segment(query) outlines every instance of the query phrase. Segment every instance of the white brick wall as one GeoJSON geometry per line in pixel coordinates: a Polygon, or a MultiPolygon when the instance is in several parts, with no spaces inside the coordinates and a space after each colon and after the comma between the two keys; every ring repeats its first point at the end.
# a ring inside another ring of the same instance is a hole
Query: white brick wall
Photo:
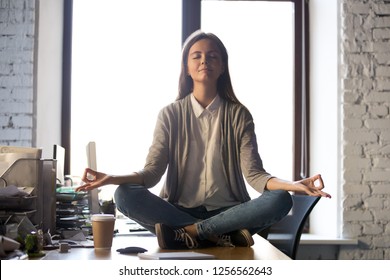
{"type": "Polygon", "coordinates": [[[339,259],[390,259],[390,253],[390,114],[390,0],[373,0],[369,1],[353,0],[340,0],[341,30],[341,58],[342,66],[340,71],[343,119],[343,145],[342,149],[343,159],[343,232],[344,236],[357,238],[359,242],[358,247],[341,247],[339,259]]]}
{"type": "Polygon", "coordinates": [[[35,116],[34,107],[34,93],[33,74],[35,10],[35,0],[0,0],[0,145],[33,146],[34,130],[33,125],[35,116]]]}

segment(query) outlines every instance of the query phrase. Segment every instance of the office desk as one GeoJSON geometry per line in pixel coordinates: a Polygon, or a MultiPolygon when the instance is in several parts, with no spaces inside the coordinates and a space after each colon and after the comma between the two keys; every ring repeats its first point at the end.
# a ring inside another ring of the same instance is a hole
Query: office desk
{"type": "MultiPolygon", "coordinates": [[[[174,252],[174,250],[164,250],[159,248],[157,238],[153,235],[149,233],[142,233],[138,234],[120,235],[114,237],[111,250],[95,250],[92,248],[70,248],[69,253],[61,253],[57,250],[47,251],[46,256],[41,259],[46,260],[122,260],[134,258],[139,259],[139,257],[135,254],[121,254],[115,251],[118,249],[132,246],[141,247],[147,249],[148,253],[169,252],[174,252]]],[[[253,236],[255,243],[252,247],[247,248],[243,247],[217,247],[201,249],[196,249],[192,251],[210,254],[214,255],[218,260],[289,260],[290,258],[284,254],[265,239],[258,235],[253,236]]]]}

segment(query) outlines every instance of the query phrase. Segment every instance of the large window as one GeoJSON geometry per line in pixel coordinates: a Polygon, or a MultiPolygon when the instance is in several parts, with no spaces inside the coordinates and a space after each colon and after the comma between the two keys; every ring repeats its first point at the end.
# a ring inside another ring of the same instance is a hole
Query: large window
{"type": "MultiPolygon", "coordinates": [[[[242,69],[245,77],[249,72],[254,74],[254,79],[258,79],[259,85],[255,89],[265,86],[262,82],[268,79],[260,76],[284,67],[289,67],[290,58],[277,66],[279,56],[289,57],[288,53],[292,52],[292,75],[283,76],[273,85],[272,90],[269,94],[276,95],[275,102],[268,103],[268,108],[274,109],[272,114],[265,114],[269,123],[275,123],[272,130],[268,131],[266,139],[271,139],[271,146],[263,146],[265,150],[270,151],[269,156],[262,154],[267,169],[278,176],[288,173],[287,168],[292,172],[284,178],[290,178],[297,180],[308,176],[310,167],[309,140],[309,58],[309,17],[308,13],[309,3],[305,0],[262,0],[244,1],[240,0],[228,1],[204,0],[195,0],[191,1],[183,1],[183,34],[188,34],[200,27],[204,28],[212,26],[225,35],[224,40],[230,41],[232,45],[239,46],[236,49],[240,55],[237,59],[238,64],[237,68],[242,69]],[[289,96],[290,89],[283,93],[281,83],[286,83],[292,86],[292,115],[288,115],[291,107],[280,115],[280,101],[278,97],[283,98],[283,102],[291,100],[289,96]],[[274,138],[281,137],[285,149],[289,149],[290,139],[292,144],[291,152],[292,156],[290,161],[290,152],[282,153],[277,153],[278,148],[276,144],[279,139],[274,138]],[[257,65],[253,63],[251,68],[240,68],[243,63],[241,57],[246,57],[250,59],[256,58],[261,64],[257,65]],[[261,58],[258,54],[271,45],[270,52],[261,58]],[[289,118],[292,122],[292,141],[288,134],[289,118]],[[272,163],[286,169],[269,169],[272,163]],[[284,128],[285,133],[278,134],[277,128],[284,128]],[[270,64],[264,64],[268,57],[272,57],[270,64]],[[284,160],[285,164],[277,164],[278,159],[284,160]],[[286,44],[284,49],[280,44],[286,44]],[[253,42],[258,47],[252,46],[253,42]],[[287,126],[282,122],[288,122],[287,126]],[[276,133],[273,139],[272,133],[276,133]],[[237,38],[243,39],[240,42],[237,38]],[[288,40],[292,37],[292,42],[288,40]]],[[[248,99],[244,98],[248,107],[253,104],[257,111],[263,100],[253,96],[248,99]]],[[[278,74],[285,73],[282,69],[278,74]]],[[[240,80],[234,82],[240,85],[240,80]]],[[[261,122],[260,118],[254,121],[261,122]]],[[[239,97],[243,94],[239,92],[239,97]]]]}
{"type": "Polygon", "coordinates": [[[63,131],[65,138],[70,137],[70,145],[64,145],[71,154],[71,163],[69,171],[72,175],[80,175],[86,165],[85,147],[89,141],[96,141],[98,169],[108,173],[125,174],[142,168],[151,140],[157,114],[161,107],[173,101],[177,94],[181,47],[181,43],[189,33],[198,28],[215,33],[223,40],[229,52],[232,81],[237,96],[250,110],[254,116],[260,152],[266,169],[279,177],[294,179],[301,173],[303,162],[307,163],[308,156],[302,156],[305,145],[304,129],[306,120],[302,116],[302,103],[306,101],[303,77],[302,54],[302,32],[297,33],[297,12],[301,15],[302,1],[187,1],[175,0],[165,1],[157,0],[139,1],[111,0],[108,5],[104,0],[73,1],[72,67],[71,84],[71,131],[63,131]],[[169,16],[159,11],[170,11],[169,16]]]}
{"type": "Polygon", "coordinates": [[[293,12],[293,4],[289,2],[237,1],[202,1],[201,18],[201,29],[218,34],[228,49],[231,78],[235,92],[240,101],[251,111],[255,122],[255,126],[259,149],[266,170],[282,178],[292,180],[293,152],[293,106],[294,97],[293,78],[294,48],[293,33],[294,29],[293,12]]]}
{"type": "Polygon", "coordinates": [[[165,1],[157,0],[139,1],[117,0],[106,1],[101,0],[74,1],[73,8],[72,82],[71,155],[71,175],[80,175],[86,166],[86,146],[89,141],[96,142],[98,169],[111,174],[126,174],[142,168],[150,144],[158,111],[163,106],[176,99],[180,66],[181,36],[181,0],[165,1]],[[169,17],[160,11],[169,10],[169,17]]]}

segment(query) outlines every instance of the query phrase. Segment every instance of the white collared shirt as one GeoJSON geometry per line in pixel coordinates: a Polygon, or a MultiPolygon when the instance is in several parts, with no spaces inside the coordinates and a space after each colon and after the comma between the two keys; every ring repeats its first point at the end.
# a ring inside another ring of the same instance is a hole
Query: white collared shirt
{"type": "Polygon", "coordinates": [[[203,205],[209,210],[216,209],[222,207],[234,205],[238,203],[231,194],[223,167],[221,152],[221,116],[220,114],[221,100],[218,94],[211,103],[204,109],[191,93],[191,101],[194,117],[191,118],[191,125],[190,130],[191,136],[191,140],[188,159],[189,163],[183,179],[183,184],[181,194],[178,203],[184,207],[191,208],[203,205]]]}

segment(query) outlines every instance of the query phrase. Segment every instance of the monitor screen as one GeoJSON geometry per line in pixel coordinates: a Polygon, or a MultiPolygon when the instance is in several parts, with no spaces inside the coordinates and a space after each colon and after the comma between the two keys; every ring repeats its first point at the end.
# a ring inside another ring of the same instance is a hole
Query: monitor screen
{"type": "Polygon", "coordinates": [[[65,166],[65,148],[59,145],[54,145],[53,152],[53,159],[55,159],[57,163],[56,168],[56,174],[57,184],[64,185],[65,183],[64,164],[65,166]]]}
{"type": "MultiPolygon", "coordinates": [[[[96,142],[89,142],[87,145],[86,149],[87,157],[88,167],[94,170],[97,170],[96,146],[96,142]]],[[[98,189],[94,189],[90,191],[89,192],[89,209],[91,214],[96,214],[100,213],[100,209],[98,193],[98,189]]]]}

